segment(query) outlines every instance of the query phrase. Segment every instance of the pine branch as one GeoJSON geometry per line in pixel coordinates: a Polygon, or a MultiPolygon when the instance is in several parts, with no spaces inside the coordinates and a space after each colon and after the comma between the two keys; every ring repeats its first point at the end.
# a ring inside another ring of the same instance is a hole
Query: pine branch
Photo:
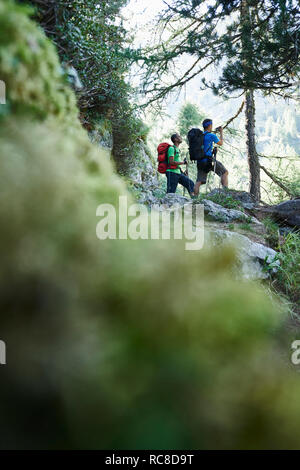
{"type": "Polygon", "coordinates": [[[190,76],[188,76],[190,72],[194,69],[197,64],[201,59],[202,58],[198,58],[186,73],[176,82],[166,87],[164,87],[160,89],[153,89],[145,92],[145,94],[149,94],[158,91],[158,94],[145,104],[144,106],[147,106],[155,101],[158,101],[164,98],[175,88],[181,87],[183,86],[191,80],[198,75],[208,67],[216,60],[214,58],[203,67],[190,76]]]}

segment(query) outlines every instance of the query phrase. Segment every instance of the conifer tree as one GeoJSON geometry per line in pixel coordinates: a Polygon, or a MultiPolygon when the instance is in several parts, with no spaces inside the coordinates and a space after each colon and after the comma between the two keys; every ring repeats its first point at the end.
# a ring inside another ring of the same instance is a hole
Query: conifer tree
{"type": "Polygon", "coordinates": [[[144,91],[148,97],[148,103],[165,98],[172,91],[183,86],[198,75],[202,79],[203,87],[209,87],[217,94],[230,98],[235,90],[245,97],[246,136],[250,178],[250,192],[257,201],[260,197],[259,163],[255,145],[255,110],[254,91],[260,90],[267,94],[272,93],[287,97],[294,97],[300,75],[299,53],[300,49],[300,12],[294,0],[234,0],[230,2],[217,0],[213,3],[205,0],[175,0],[166,3],[167,7],[160,19],[162,30],[160,42],[156,47],[143,51],[135,51],[134,56],[135,60],[143,60],[144,70],[144,91]],[[220,68],[219,80],[208,83],[202,75],[213,65],[220,68]],[[178,58],[188,55],[193,58],[193,62],[179,73],[174,66],[178,58]],[[171,32],[164,42],[163,39],[166,28],[171,32]],[[171,77],[167,85],[165,77],[171,77]]]}
{"type": "Polygon", "coordinates": [[[194,104],[187,102],[182,107],[180,110],[178,120],[179,131],[182,136],[186,136],[188,132],[192,127],[199,126],[201,122],[205,117],[203,114],[201,114],[197,106],[194,104]]]}

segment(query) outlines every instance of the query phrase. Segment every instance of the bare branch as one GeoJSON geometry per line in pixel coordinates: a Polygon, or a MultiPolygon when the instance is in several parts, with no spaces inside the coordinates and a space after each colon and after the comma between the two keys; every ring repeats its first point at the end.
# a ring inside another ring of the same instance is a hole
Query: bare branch
{"type": "Polygon", "coordinates": [[[278,159],[282,160],[297,161],[299,158],[299,163],[300,161],[300,157],[299,155],[293,156],[282,156],[284,157],[276,156],[268,156],[260,154],[258,154],[259,157],[271,159],[278,159]]]}
{"type": "Polygon", "coordinates": [[[290,192],[290,191],[279,179],[263,166],[261,164],[260,167],[267,175],[272,181],[282,189],[291,197],[295,196],[290,192]]]}
{"type": "Polygon", "coordinates": [[[237,112],[233,117],[229,119],[223,127],[223,129],[224,129],[229,126],[230,123],[238,117],[241,113],[243,109],[245,104],[245,100],[244,99],[240,107],[237,112]]]}

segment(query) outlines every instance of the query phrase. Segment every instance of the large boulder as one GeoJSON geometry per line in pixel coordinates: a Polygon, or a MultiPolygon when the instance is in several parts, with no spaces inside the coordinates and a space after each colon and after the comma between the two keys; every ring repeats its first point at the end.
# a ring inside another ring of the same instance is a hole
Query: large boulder
{"type": "Polygon", "coordinates": [[[222,222],[229,223],[236,221],[244,221],[249,218],[252,223],[261,224],[258,220],[253,217],[249,217],[243,212],[239,210],[226,208],[210,200],[204,199],[202,202],[204,206],[205,213],[210,219],[222,222]]]}
{"type": "Polygon", "coordinates": [[[293,227],[300,228],[300,198],[296,198],[296,199],[285,201],[279,204],[273,206],[269,206],[257,207],[255,210],[256,215],[261,219],[269,216],[277,222],[282,226],[293,227]]]}
{"type": "Polygon", "coordinates": [[[251,194],[245,191],[239,191],[231,190],[220,188],[221,189],[215,188],[206,196],[213,196],[220,195],[220,196],[224,195],[225,197],[229,195],[235,200],[239,202],[242,207],[248,210],[252,210],[256,205],[255,201],[251,194]]]}
{"type": "Polygon", "coordinates": [[[119,173],[129,180],[137,195],[138,202],[145,204],[150,205],[156,202],[155,194],[160,186],[155,161],[154,161],[150,151],[142,139],[141,139],[132,146],[130,158],[127,158],[122,169],[119,168],[119,173]]]}
{"type": "Polygon", "coordinates": [[[270,273],[275,273],[280,264],[280,262],[276,258],[277,253],[272,249],[260,243],[253,242],[247,237],[238,233],[220,229],[209,231],[206,239],[206,244],[215,245],[220,245],[229,243],[234,245],[236,250],[238,263],[236,267],[237,269],[236,274],[238,278],[242,277],[244,279],[264,279],[269,277],[270,273]]]}
{"type": "Polygon", "coordinates": [[[297,199],[291,200],[283,202],[271,208],[270,207],[272,215],[275,219],[288,225],[300,228],[300,198],[297,199]]]}
{"type": "Polygon", "coordinates": [[[178,194],[168,193],[161,199],[159,201],[160,204],[165,205],[169,207],[174,206],[183,206],[187,204],[189,204],[193,201],[188,197],[185,197],[178,194]]]}

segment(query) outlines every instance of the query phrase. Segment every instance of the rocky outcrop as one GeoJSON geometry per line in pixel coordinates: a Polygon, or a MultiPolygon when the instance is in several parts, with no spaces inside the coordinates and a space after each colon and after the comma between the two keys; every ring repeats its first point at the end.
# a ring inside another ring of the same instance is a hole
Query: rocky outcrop
{"type": "Polygon", "coordinates": [[[166,194],[161,200],[156,199],[156,204],[158,204],[170,207],[177,205],[182,206],[186,204],[191,204],[192,202],[191,198],[186,197],[176,194],[168,193],[170,194],[166,194]]]}
{"type": "Polygon", "coordinates": [[[112,151],[113,147],[113,143],[112,124],[108,119],[100,119],[97,123],[91,124],[90,122],[90,127],[87,128],[89,137],[92,142],[93,143],[101,148],[103,148],[106,150],[112,151]]]}
{"type": "Polygon", "coordinates": [[[105,129],[101,131],[103,132],[99,132],[99,130],[93,130],[89,132],[89,135],[91,142],[99,146],[110,151],[112,150],[113,146],[113,138],[111,132],[105,129]]]}
{"type": "Polygon", "coordinates": [[[300,198],[286,201],[274,206],[264,207],[257,209],[261,214],[265,216],[270,216],[277,222],[294,227],[300,228],[300,198]]]}
{"type": "Polygon", "coordinates": [[[245,191],[239,191],[224,189],[220,189],[216,188],[206,195],[209,196],[213,196],[217,195],[222,197],[222,195],[225,197],[229,195],[231,195],[229,196],[240,203],[240,204],[244,209],[251,210],[256,206],[256,204],[251,194],[245,191]]]}
{"type": "Polygon", "coordinates": [[[270,273],[276,272],[277,268],[280,264],[279,260],[276,259],[276,251],[260,243],[256,243],[252,241],[247,237],[238,233],[220,229],[208,232],[207,241],[208,244],[218,245],[226,243],[231,243],[235,245],[238,262],[237,268],[238,276],[240,276],[244,279],[264,279],[268,278],[270,273]]]}
{"type": "MultiPolygon", "coordinates": [[[[268,278],[270,274],[275,272],[280,263],[276,258],[276,251],[263,244],[252,240],[248,237],[235,231],[231,231],[226,224],[234,222],[237,224],[246,220],[253,224],[259,229],[262,225],[258,220],[253,217],[247,217],[244,212],[238,210],[225,208],[209,200],[202,200],[205,216],[205,246],[210,247],[231,244],[235,246],[237,257],[237,262],[235,268],[237,277],[245,279],[264,279],[268,278]],[[218,223],[212,224],[208,220],[212,220],[218,223]]],[[[191,211],[194,204],[199,204],[187,197],[176,194],[167,194],[161,199],[154,198],[153,204],[159,211],[172,211],[181,210],[183,206],[188,206],[191,211]]]]}
{"type": "Polygon", "coordinates": [[[150,205],[155,204],[157,201],[155,194],[160,186],[157,172],[155,164],[147,147],[142,140],[135,144],[133,150],[133,157],[128,160],[126,166],[127,168],[126,173],[129,175],[131,183],[138,194],[138,202],[150,205]]]}
{"type": "Polygon", "coordinates": [[[158,178],[156,169],[149,153],[144,143],[142,141],[135,145],[135,153],[137,158],[133,160],[130,166],[130,177],[133,183],[143,184],[144,189],[157,188],[158,184],[158,178]]]}
{"type": "Polygon", "coordinates": [[[255,202],[250,194],[244,191],[239,191],[219,189],[215,189],[206,195],[209,197],[224,197],[224,200],[229,195],[233,199],[239,202],[240,206],[251,213],[262,218],[270,216],[278,223],[292,227],[300,228],[300,198],[292,199],[294,200],[285,201],[277,205],[271,206],[258,206],[255,202]]]}
{"type": "Polygon", "coordinates": [[[72,87],[75,91],[79,91],[83,89],[83,85],[80,79],[79,75],[77,71],[72,65],[67,62],[66,62],[62,64],[62,71],[66,73],[68,81],[72,87]]]}
{"type": "Polygon", "coordinates": [[[230,223],[236,221],[243,221],[248,220],[252,223],[260,224],[260,222],[255,218],[251,216],[248,216],[243,212],[239,210],[226,208],[209,200],[204,199],[202,202],[204,206],[205,213],[210,219],[222,222],[230,223]]]}

